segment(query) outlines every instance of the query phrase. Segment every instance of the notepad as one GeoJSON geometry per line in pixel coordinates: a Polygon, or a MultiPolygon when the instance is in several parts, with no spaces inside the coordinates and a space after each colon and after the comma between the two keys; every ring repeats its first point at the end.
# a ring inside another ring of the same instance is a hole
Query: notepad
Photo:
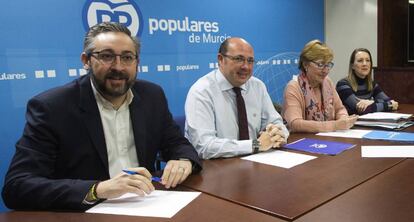
{"type": "Polygon", "coordinates": [[[401,130],[411,126],[414,125],[414,122],[412,121],[405,121],[395,122],[377,121],[356,121],[354,125],[358,126],[373,127],[386,129],[393,130],[401,130]]]}
{"type": "Polygon", "coordinates": [[[358,117],[358,121],[355,122],[355,125],[360,126],[380,128],[392,130],[401,130],[413,125],[414,125],[414,122],[409,120],[412,116],[412,114],[395,113],[381,112],[376,112],[372,113],[369,113],[358,117]]]}
{"type": "Polygon", "coordinates": [[[364,157],[377,157],[384,158],[382,157],[399,158],[407,158],[405,157],[413,158],[414,156],[414,146],[361,146],[361,156],[364,157]]]}
{"type": "Polygon", "coordinates": [[[315,134],[318,136],[326,136],[335,137],[352,138],[364,138],[362,137],[373,130],[367,130],[353,129],[349,129],[347,130],[339,130],[331,132],[322,132],[315,134]]]}
{"type": "Polygon", "coordinates": [[[107,200],[87,210],[86,213],[96,213],[109,214],[124,215],[135,216],[158,217],[170,218],[187,205],[198,196],[200,195],[200,192],[167,191],[156,190],[149,195],[142,197],[129,193],[122,195],[121,197],[107,200]]]}
{"type": "Polygon", "coordinates": [[[315,139],[306,138],[302,138],[302,139],[296,141],[285,145],[282,147],[289,149],[297,150],[314,153],[332,155],[336,155],[342,152],[355,146],[354,144],[345,143],[339,142],[328,141],[315,139]]]}
{"type": "Polygon", "coordinates": [[[242,158],[240,159],[247,160],[257,162],[269,165],[285,168],[290,168],[306,162],[313,159],[317,158],[318,157],[308,155],[278,150],[270,150],[272,151],[263,152],[251,155],[242,158]]]}
{"type": "Polygon", "coordinates": [[[383,121],[396,122],[402,120],[407,120],[413,115],[411,114],[398,113],[382,112],[375,112],[373,113],[369,113],[358,117],[358,120],[368,120],[383,121]]]}

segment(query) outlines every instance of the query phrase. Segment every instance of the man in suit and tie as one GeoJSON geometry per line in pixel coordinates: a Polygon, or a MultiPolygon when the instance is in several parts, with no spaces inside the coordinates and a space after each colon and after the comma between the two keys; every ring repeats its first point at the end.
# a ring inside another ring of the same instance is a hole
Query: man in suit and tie
{"type": "Polygon", "coordinates": [[[162,157],[168,161],[161,178],[161,183],[167,188],[173,187],[182,182],[191,174],[201,169],[201,164],[196,152],[186,138],[182,136],[169,111],[163,89],[152,83],[136,79],[139,61],[140,43],[125,26],[117,23],[104,22],[91,27],[84,39],[84,51],[81,55],[81,59],[88,74],[66,85],[49,90],[34,97],[28,102],[26,118],[27,122],[22,136],[16,145],[16,151],[7,173],[2,193],[4,202],[9,208],[18,209],[63,210],[84,210],[103,199],[118,197],[129,192],[141,195],[148,194],[155,189],[151,182],[151,172],[155,170],[154,165],[157,154],[161,153],[162,157]],[[133,172],[128,174],[122,171],[128,170],[133,172]]]}
{"type": "Polygon", "coordinates": [[[242,155],[263,151],[279,147],[285,143],[289,134],[283,123],[281,116],[275,110],[270,97],[263,82],[252,76],[254,63],[254,54],[252,46],[245,40],[241,38],[228,38],[221,45],[217,56],[219,67],[201,78],[191,87],[188,93],[185,105],[186,123],[185,134],[196,149],[200,157],[204,159],[242,155]]]}

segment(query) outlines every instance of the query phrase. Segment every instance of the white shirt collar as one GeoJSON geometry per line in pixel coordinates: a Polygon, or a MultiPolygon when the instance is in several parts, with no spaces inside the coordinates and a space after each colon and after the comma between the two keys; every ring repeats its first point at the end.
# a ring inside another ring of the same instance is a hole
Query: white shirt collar
{"type": "MultiPolygon", "coordinates": [[[[215,76],[216,79],[219,86],[221,90],[222,91],[226,91],[231,89],[235,87],[226,79],[224,75],[220,70],[221,69],[216,69],[215,76]]],[[[247,90],[247,88],[246,84],[247,84],[249,80],[244,84],[239,87],[243,90],[247,90]]]]}

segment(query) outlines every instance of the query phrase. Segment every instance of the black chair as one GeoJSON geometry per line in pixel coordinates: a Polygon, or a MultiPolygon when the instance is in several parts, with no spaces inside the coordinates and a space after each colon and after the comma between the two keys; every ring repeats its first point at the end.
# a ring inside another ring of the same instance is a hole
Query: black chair
{"type": "Polygon", "coordinates": [[[184,115],[182,116],[178,116],[174,117],[174,120],[179,127],[182,134],[183,135],[184,135],[185,123],[185,117],[184,115]]]}
{"type": "MultiPolygon", "coordinates": [[[[185,117],[184,115],[182,116],[178,116],[174,117],[174,120],[179,128],[182,136],[183,134],[184,136],[185,122],[185,117]]],[[[164,162],[160,153],[158,153],[157,156],[155,164],[155,168],[157,171],[161,171],[165,166],[166,162],[165,161],[164,162]]]]}

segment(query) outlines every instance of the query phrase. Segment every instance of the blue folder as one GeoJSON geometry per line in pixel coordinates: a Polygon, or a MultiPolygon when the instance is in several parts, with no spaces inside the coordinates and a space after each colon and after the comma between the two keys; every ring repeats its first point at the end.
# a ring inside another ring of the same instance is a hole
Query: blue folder
{"type": "Polygon", "coordinates": [[[414,133],[403,132],[387,131],[383,131],[375,130],[364,135],[363,138],[367,139],[378,140],[398,141],[399,142],[408,142],[413,143],[414,141],[414,133]]]}
{"type": "Polygon", "coordinates": [[[331,155],[335,155],[340,153],[355,146],[354,144],[336,142],[321,140],[307,138],[303,138],[297,141],[284,145],[284,148],[296,150],[309,152],[314,153],[331,155]]]}

